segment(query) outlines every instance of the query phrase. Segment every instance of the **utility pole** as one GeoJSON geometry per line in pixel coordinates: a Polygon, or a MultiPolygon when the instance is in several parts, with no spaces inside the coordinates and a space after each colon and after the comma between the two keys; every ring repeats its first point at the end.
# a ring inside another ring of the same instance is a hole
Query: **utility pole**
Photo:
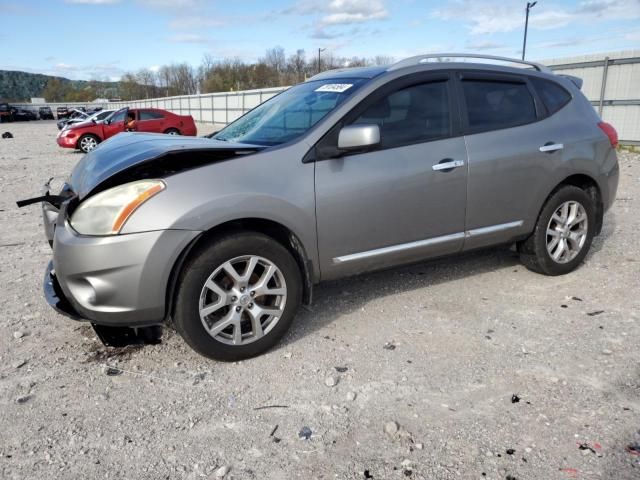
{"type": "Polygon", "coordinates": [[[526,11],[525,25],[524,36],[522,54],[522,60],[525,60],[526,45],[527,39],[528,25],[529,15],[530,9],[534,7],[537,3],[537,1],[533,1],[535,2],[527,2],[526,11]]]}
{"type": "Polygon", "coordinates": [[[326,50],[326,48],[318,48],[318,73],[322,72],[321,71],[321,52],[322,52],[326,50]]]}

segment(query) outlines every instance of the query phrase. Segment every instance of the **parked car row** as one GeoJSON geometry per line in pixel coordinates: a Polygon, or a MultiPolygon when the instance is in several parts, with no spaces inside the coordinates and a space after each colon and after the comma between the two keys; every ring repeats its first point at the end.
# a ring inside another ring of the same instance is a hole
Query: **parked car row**
{"type": "Polygon", "coordinates": [[[5,102],[0,102],[0,122],[24,121],[35,120],[53,120],[57,118],[59,120],[64,119],[75,118],[80,113],[84,114],[88,117],[104,109],[101,107],[89,109],[85,107],[57,107],[55,116],[50,106],[39,106],[35,105],[31,107],[24,107],[11,105],[5,102]]]}
{"type": "Polygon", "coordinates": [[[58,145],[64,148],[71,148],[80,150],[85,153],[92,151],[103,141],[119,133],[126,131],[133,131],[151,133],[161,133],[173,135],[195,136],[197,131],[193,117],[178,115],[168,111],[153,108],[135,109],[124,108],[116,111],[104,111],[89,115],[83,112],[78,112],[75,117],[69,120],[61,127],[63,120],[58,122],[58,128],[61,130],[57,138],[58,145]]]}

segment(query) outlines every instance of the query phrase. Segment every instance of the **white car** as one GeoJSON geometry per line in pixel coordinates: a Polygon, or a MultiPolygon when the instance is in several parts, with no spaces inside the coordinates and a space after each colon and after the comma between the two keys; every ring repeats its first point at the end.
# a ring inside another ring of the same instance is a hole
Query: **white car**
{"type": "Polygon", "coordinates": [[[64,125],[62,126],[61,130],[65,130],[70,126],[76,124],[84,122],[89,121],[97,122],[102,121],[111,115],[115,110],[102,110],[92,114],[88,114],[84,112],[78,111],[79,115],[74,118],[65,121],[64,125]]]}

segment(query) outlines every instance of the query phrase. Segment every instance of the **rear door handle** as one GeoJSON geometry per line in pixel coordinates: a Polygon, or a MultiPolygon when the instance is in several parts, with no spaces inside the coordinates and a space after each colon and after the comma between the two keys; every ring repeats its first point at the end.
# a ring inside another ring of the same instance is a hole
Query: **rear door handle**
{"type": "Polygon", "coordinates": [[[439,163],[432,166],[433,171],[441,171],[445,170],[449,171],[464,165],[464,161],[460,160],[445,159],[439,163]]]}
{"type": "Polygon", "coordinates": [[[550,142],[540,147],[539,150],[541,152],[548,153],[564,149],[564,145],[560,143],[550,143],[550,142]]]}

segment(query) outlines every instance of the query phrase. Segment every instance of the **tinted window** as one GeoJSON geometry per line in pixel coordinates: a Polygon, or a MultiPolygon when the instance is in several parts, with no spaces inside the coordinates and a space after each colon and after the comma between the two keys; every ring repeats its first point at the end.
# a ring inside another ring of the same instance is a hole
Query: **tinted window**
{"type": "Polygon", "coordinates": [[[570,101],[571,95],[563,88],[554,82],[538,78],[533,77],[530,79],[542,101],[550,114],[557,112],[559,110],[570,101]]]}
{"type": "Polygon", "coordinates": [[[114,115],[109,118],[110,123],[115,123],[124,121],[125,113],[125,112],[123,109],[122,111],[114,113],[114,115]]]}
{"type": "Polygon", "coordinates": [[[148,110],[144,110],[140,112],[140,121],[149,120],[161,119],[165,117],[159,112],[148,110]]]}
{"type": "Polygon", "coordinates": [[[525,124],[536,120],[536,113],[534,100],[525,83],[515,83],[500,81],[470,80],[463,80],[462,83],[470,129],[475,131],[505,128],[525,124]]]}
{"type": "Polygon", "coordinates": [[[380,127],[381,137],[381,146],[387,148],[432,140],[450,135],[450,118],[447,82],[443,81],[417,85],[395,91],[371,105],[353,124],[376,124],[380,127]]]}

